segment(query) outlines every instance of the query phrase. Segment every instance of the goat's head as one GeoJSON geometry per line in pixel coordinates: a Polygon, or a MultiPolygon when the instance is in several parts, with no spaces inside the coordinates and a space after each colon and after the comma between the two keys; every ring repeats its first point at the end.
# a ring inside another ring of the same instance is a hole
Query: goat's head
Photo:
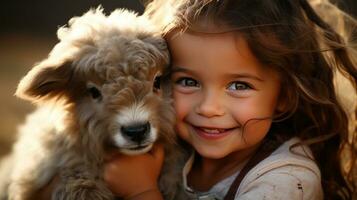
{"type": "Polygon", "coordinates": [[[118,148],[122,152],[128,154],[138,154],[150,150],[153,143],[159,140],[171,141],[175,138],[172,128],[174,121],[174,115],[169,97],[164,95],[160,83],[160,77],[169,63],[169,55],[165,41],[159,36],[148,20],[126,11],[118,10],[106,17],[100,9],[90,11],[83,16],[74,18],[69,23],[69,27],[61,28],[58,32],[60,41],[54,48],[47,59],[35,66],[21,81],[16,92],[17,96],[40,104],[53,99],[65,101],[63,108],[69,113],[68,125],[78,136],[80,142],[93,150],[100,151],[104,145],[118,148]]]}

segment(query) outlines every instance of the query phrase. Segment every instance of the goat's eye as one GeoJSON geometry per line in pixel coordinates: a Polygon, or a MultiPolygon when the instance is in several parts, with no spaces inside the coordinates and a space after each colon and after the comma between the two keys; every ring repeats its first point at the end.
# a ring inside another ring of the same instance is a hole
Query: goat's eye
{"type": "Polygon", "coordinates": [[[90,94],[93,99],[98,99],[102,97],[101,92],[95,87],[91,87],[88,89],[90,94]]]}
{"type": "Polygon", "coordinates": [[[153,87],[154,91],[156,91],[160,90],[160,85],[161,83],[160,82],[161,76],[157,76],[157,78],[156,76],[154,80],[153,87]]]}

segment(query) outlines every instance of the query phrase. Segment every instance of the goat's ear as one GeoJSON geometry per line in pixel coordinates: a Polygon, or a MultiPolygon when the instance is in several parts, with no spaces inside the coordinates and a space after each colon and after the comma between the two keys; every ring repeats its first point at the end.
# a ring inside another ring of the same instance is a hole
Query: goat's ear
{"type": "Polygon", "coordinates": [[[147,42],[153,45],[156,49],[155,51],[152,51],[153,55],[161,60],[162,64],[167,65],[169,62],[169,54],[168,47],[166,42],[163,38],[159,37],[147,37],[149,38],[144,38],[143,41],[147,42]]]}
{"type": "Polygon", "coordinates": [[[54,65],[47,65],[44,61],[29,71],[27,75],[21,80],[16,91],[15,95],[23,99],[33,101],[55,97],[63,93],[68,86],[70,80],[72,75],[71,63],[67,62],[57,65],[53,64],[54,65]]]}

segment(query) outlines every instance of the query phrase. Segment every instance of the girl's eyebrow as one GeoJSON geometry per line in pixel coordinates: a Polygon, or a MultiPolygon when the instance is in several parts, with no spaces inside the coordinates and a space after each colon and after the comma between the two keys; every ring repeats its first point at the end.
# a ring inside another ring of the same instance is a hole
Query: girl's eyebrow
{"type": "Polygon", "coordinates": [[[252,79],[262,82],[263,82],[265,81],[261,78],[255,75],[248,73],[239,73],[235,74],[231,73],[233,74],[226,74],[225,77],[230,78],[243,78],[252,79]]]}
{"type": "MultiPolygon", "coordinates": [[[[227,79],[241,78],[245,78],[252,79],[262,82],[264,82],[265,81],[261,78],[255,75],[248,73],[229,73],[224,75],[227,79]]],[[[195,71],[188,69],[184,67],[178,66],[172,66],[171,73],[175,73],[180,72],[186,73],[195,74],[195,71]]]]}
{"type": "Polygon", "coordinates": [[[195,73],[194,71],[181,66],[172,66],[171,71],[171,73],[181,72],[188,73],[195,73]]]}

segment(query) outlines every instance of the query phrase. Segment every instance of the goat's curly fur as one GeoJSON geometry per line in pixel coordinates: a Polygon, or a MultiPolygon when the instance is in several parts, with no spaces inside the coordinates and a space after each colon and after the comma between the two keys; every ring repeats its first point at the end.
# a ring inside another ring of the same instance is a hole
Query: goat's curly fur
{"type": "Polygon", "coordinates": [[[58,37],[60,41],[54,48],[46,59],[34,67],[21,81],[16,92],[17,96],[30,101],[38,105],[36,111],[28,116],[26,123],[20,127],[19,137],[7,164],[7,178],[2,180],[3,189],[10,200],[24,200],[31,199],[38,189],[46,185],[54,175],[60,176],[60,182],[56,187],[51,199],[99,200],[103,199],[107,200],[115,198],[105,186],[102,171],[103,160],[106,153],[115,149],[127,154],[136,154],[148,151],[154,142],[163,143],[166,151],[163,173],[159,181],[166,199],[172,198],[178,186],[180,177],[176,162],[181,154],[175,149],[174,114],[170,99],[166,92],[160,91],[153,86],[155,77],[164,71],[169,62],[169,56],[165,41],[160,36],[159,31],[144,17],[126,10],[116,10],[106,17],[101,8],[91,10],[80,17],[74,17],[69,22],[69,26],[58,29],[58,37]],[[123,135],[123,127],[136,125],[142,123],[149,124],[149,133],[138,141],[132,141],[130,137],[123,135]]]}

